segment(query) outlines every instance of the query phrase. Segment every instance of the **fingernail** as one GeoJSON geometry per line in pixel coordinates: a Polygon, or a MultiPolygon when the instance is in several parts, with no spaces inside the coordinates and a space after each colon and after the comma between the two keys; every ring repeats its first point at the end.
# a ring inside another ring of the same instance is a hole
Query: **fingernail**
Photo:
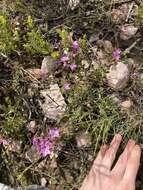
{"type": "Polygon", "coordinates": [[[122,138],[121,134],[117,134],[115,135],[116,139],[117,140],[121,140],[122,138]]]}
{"type": "Polygon", "coordinates": [[[129,139],[128,143],[130,144],[136,142],[132,139],[129,139]]]}

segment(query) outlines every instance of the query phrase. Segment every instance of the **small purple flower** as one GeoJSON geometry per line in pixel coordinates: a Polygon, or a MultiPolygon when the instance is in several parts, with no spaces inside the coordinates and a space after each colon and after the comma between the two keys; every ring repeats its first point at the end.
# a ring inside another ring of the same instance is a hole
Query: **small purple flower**
{"type": "Polygon", "coordinates": [[[3,147],[4,145],[8,145],[10,143],[8,141],[4,139],[0,139],[0,146],[2,143],[3,147]]]}
{"type": "Polygon", "coordinates": [[[41,155],[45,157],[46,156],[51,154],[52,152],[52,147],[53,147],[51,142],[46,138],[43,139],[42,138],[38,146],[39,151],[41,154],[41,155]]]}
{"type": "Polygon", "coordinates": [[[76,70],[77,66],[76,64],[71,64],[70,67],[71,70],[74,71],[76,70]]]}
{"type": "Polygon", "coordinates": [[[72,54],[72,58],[75,58],[77,55],[77,53],[73,51],[72,54]]]}
{"type": "Polygon", "coordinates": [[[39,142],[39,138],[37,137],[33,137],[32,142],[33,145],[38,145],[39,142]]]}
{"type": "Polygon", "coordinates": [[[8,145],[9,144],[7,140],[3,139],[3,145],[8,145]]]}
{"type": "Polygon", "coordinates": [[[78,46],[78,41],[74,41],[72,45],[73,49],[78,49],[79,45],[78,46]]]}
{"type": "Polygon", "coordinates": [[[65,91],[70,90],[70,84],[69,83],[65,83],[64,86],[64,90],[67,90],[65,91]]]}
{"type": "Polygon", "coordinates": [[[60,135],[59,129],[55,128],[49,130],[49,135],[51,139],[57,138],[61,136],[60,135]]]}
{"type": "Polygon", "coordinates": [[[113,52],[113,56],[116,61],[119,61],[121,57],[121,50],[119,48],[117,49],[113,52]]]}
{"type": "Polygon", "coordinates": [[[64,63],[69,61],[69,57],[67,55],[63,55],[61,58],[61,62],[63,62],[64,63]]]}

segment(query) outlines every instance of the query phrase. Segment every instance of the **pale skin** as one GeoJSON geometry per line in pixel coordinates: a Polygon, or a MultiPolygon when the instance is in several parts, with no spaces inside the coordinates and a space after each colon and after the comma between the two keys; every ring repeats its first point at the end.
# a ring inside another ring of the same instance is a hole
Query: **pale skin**
{"type": "Polygon", "coordinates": [[[80,190],[135,190],[135,183],[137,174],[139,167],[140,162],[141,152],[140,146],[136,144],[134,140],[129,140],[122,154],[121,154],[114,167],[112,168],[114,160],[115,160],[118,149],[122,140],[122,136],[120,134],[116,134],[113,139],[110,145],[111,146],[103,145],[101,148],[97,156],[89,173],[85,179],[80,190]]]}

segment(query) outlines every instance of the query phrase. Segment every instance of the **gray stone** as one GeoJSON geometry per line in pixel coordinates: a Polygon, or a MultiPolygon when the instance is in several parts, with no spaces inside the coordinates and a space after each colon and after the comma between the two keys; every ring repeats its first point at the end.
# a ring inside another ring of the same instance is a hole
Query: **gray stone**
{"type": "Polygon", "coordinates": [[[121,102],[120,106],[124,109],[129,109],[133,106],[133,102],[129,99],[124,101],[122,102],[121,102]]]}
{"type": "Polygon", "coordinates": [[[128,40],[133,37],[135,37],[133,36],[137,33],[138,29],[138,28],[132,25],[126,25],[121,27],[120,38],[123,40],[128,40]]]}
{"type": "Polygon", "coordinates": [[[47,182],[47,181],[43,176],[41,179],[41,186],[44,187],[46,186],[47,182]]]}
{"type": "Polygon", "coordinates": [[[89,134],[85,132],[79,132],[76,136],[77,147],[79,148],[84,147],[89,147],[91,144],[91,138],[89,134]]]}
{"type": "Polygon", "coordinates": [[[111,41],[105,40],[103,45],[104,47],[104,51],[108,53],[112,53],[114,49],[112,45],[111,41]]]}
{"type": "Polygon", "coordinates": [[[9,186],[8,186],[4,184],[0,183],[0,190],[15,190],[9,186]]]}
{"type": "Polygon", "coordinates": [[[65,113],[66,108],[66,104],[63,96],[58,85],[59,84],[51,84],[49,89],[45,89],[40,91],[40,95],[45,98],[45,102],[43,104],[43,102],[39,100],[39,102],[45,116],[45,118],[48,118],[56,120],[62,118],[64,113],[65,113]]]}
{"type": "Polygon", "coordinates": [[[41,65],[41,75],[42,79],[46,79],[47,75],[52,75],[55,71],[57,69],[57,65],[54,59],[50,56],[48,56],[44,57],[44,58],[41,65]]]}
{"type": "Polygon", "coordinates": [[[80,2],[80,0],[69,0],[69,6],[71,9],[72,10],[73,10],[77,7],[80,2]]]}
{"type": "Polygon", "coordinates": [[[116,90],[120,90],[124,88],[126,86],[129,79],[129,72],[130,74],[128,67],[128,65],[121,63],[123,62],[119,62],[115,65],[112,65],[110,68],[110,70],[108,74],[107,73],[107,78],[109,86],[116,90]]]}

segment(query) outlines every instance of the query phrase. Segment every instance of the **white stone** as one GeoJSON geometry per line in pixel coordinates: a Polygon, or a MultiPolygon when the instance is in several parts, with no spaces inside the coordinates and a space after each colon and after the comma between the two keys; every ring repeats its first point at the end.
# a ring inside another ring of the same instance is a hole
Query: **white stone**
{"type": "Polygon", "coordinates": [[[81,148],[82,147],[87,147],[91,145],[91,138],[89,134],[84,132],[79,132],[81,133],[78,133],[76,137],[77,147],[81,148]]]}
{"type": "Polygon", "coordinates": [[[4,184],[0,183],[0,190],[15,190],[9,186],[8,186],[4,184]]]}
{"type": "Polygon", "coordinates": [[[126,100],[122,102],[120,103],[122,104],[120,104],[123,109],[130,109],[132,107],[133,103],[131,100],[126,100]]]}
{"type": "Polygon", "coordinates": [[[73,10],[74,10],[80,2],[80,0],[69,0],[69,5],[72,11],[73,10]]]}
{"type": "Polygon", "coordinates": [[[81,63],[83,65],[84,69],[90,68],[89,67],[89,62],[86,60],[82,60],[81,63]]]}
{"type": "Polygon", "coordinates": [[[56,120],[62,118],[62,117],[65,112],[66,108],[66,104],[63,96],[58,85],[59,84],[51,84],[49,89],[45,89],[40,91],[40,95],[45,98],[44,104],[43,102],[39,100],[39,102],[45,116],[45,117],[56,120]]]}
{"type": "Polygon", "coordinates": [[[41,186],[44,187],[46,186],[47,182],[47,181],[43,176],[41,179],[41,186]]]}
{"type": "Polygon", "coordinates": [[[105,40],[103,45],[104,47],[105,52],[110,53],[112,53],[114,49],[113,48],[111,41],[105,40]]]}
{"type": "Polygon", "coordinates": [[[127,65],[122,63],[123,62],[118,62],[117,65],[112,65],[110,68],[110,70],[108,74],[107,73],[107,78],[109,86],[115,89],[115,90],[119,90],[124,88],[126,85],[129,79],[129,70],[127,65]]]}
{"type": "Polygon", "coordinates": [[[121,27],[120,38],[123,40],[127,40],[131,38],[137,33],[138,29],[138,28],[132,25],[125,25],[127,26],[123,26],[121,27]]]}
{"type": "Polygon", "coordinates": [[[47,75],[49,75],[53,74],[57,67],[57,65],[53,58],[51,56],[48,56],[44,57],[44,58],[41,65],[41,77],[44,79],[46,79],[47,75]]]}

